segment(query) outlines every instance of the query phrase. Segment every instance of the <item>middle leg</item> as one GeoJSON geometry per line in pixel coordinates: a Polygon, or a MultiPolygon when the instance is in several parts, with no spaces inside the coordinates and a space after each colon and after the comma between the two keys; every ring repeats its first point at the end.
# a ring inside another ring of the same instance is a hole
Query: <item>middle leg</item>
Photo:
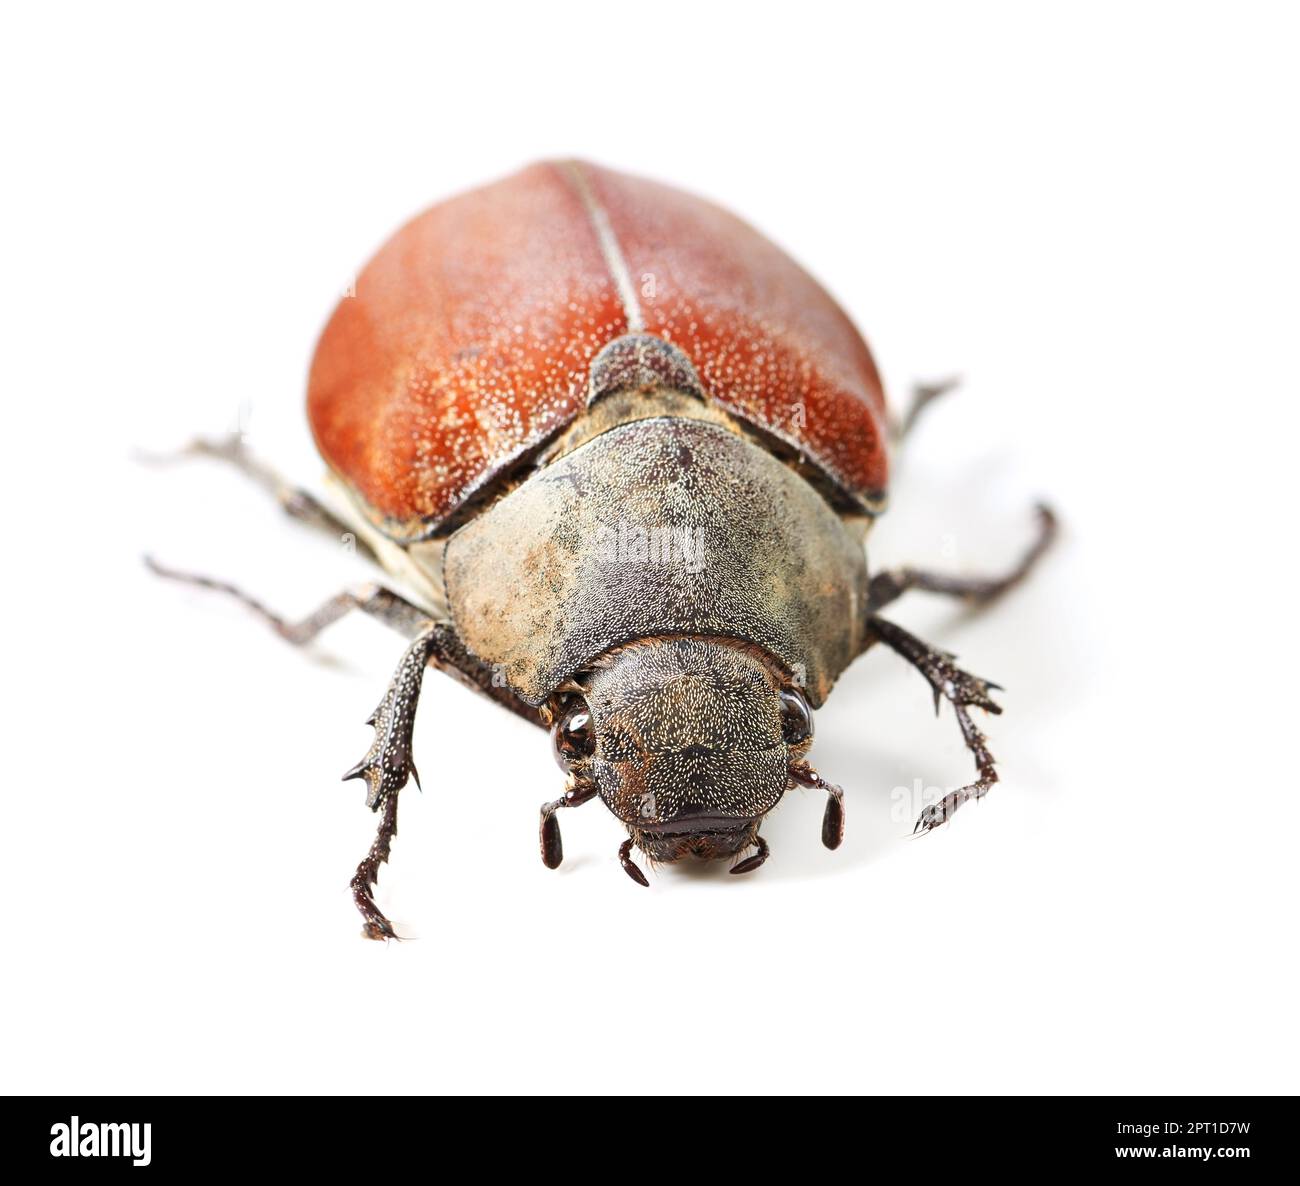
{"type": "Polygon", "coordinates": [[[1051,544],[1058,530],[1058,522],[1053,511],[1041,503],[1037,508],[1038,533],[1034,541],[1011,571],[996,577],[957,577],[906,567],[882,572],[871,578],[869,585],[867,614],[874,614],[910,590],[915,589],[956,597],[974,606],[982,606],[992,601],[1023,581],[1051,544]]]}
{"type": "MultiPolygon", "coordinates": [[[[322,631],[354,610],[360,611],[390,627],[411,641],[415,639],[434,622],[425,610],[378,584],[366,583],[343,591],[330,598],[305,618],[295,621],[277,613],[237,587],[222,580],[169,568],[146,555],[145,564],[153,573],[166,579],[213,590],[238,600],[267,624],[282,638],[296,646],[304,646],[313,641],[322,631]]],[[[445,628],[442,644],[443,659],[434,660],[437,666],[458,681],[490,698],[532,723],[544,727],[539,710],[516,695],[494,669],[469,653],[450,624],[442,624],[445,628]]]]}

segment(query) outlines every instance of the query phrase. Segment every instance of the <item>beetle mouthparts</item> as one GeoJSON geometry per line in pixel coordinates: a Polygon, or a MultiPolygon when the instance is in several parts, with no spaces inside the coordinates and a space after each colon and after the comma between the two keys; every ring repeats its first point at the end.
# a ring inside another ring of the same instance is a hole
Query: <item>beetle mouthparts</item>
{"type": "Polygon", "coordinates": [[[642,827],[632,827],[633,842],[655,862],[675,862],[688,857],[708,860],[735,856],[757,842],[758,819],[716,816],[695,816],[667,821],[642,827]]]}
{"type": "Polygon", "coordinates": [[[757,821],[752,817],[746,817],[697,815],[676,818],[660,822],[634,825],[638,832],[659,836],[698,835],[705,833],[727,833],[748,831],[757,821]]]}

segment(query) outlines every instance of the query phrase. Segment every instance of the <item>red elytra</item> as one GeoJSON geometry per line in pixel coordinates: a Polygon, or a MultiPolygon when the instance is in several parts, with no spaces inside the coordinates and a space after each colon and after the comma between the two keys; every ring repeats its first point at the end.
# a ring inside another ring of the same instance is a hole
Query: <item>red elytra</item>
{"type": "Polygon", "coordinates": [[[396,540],[436,535],[465,503],[573,422],[586,403],[591,361],[608,342],[630,332],[646,331],[678,346],[694,364],[707,396],[739,419],[796,449],[844,493],[871,508],[880,502],[888,476],[885,404],[880,377],[865,342],[838,304],[807,272],[751,227],[714,204],[666,186],[578,162],[545,163],[434,206],[406,224],[371,260],[332,316],[316,349],[308,386],[308,414],[320,453],[361,499],[375,523],[396,540]]]}

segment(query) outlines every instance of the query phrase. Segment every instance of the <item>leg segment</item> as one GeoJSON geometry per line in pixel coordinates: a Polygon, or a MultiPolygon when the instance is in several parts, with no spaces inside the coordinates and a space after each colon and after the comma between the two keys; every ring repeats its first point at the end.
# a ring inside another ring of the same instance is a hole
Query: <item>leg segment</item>
{"type": "Polygon", "coordinates": [[[973,578],[953,577],[905,567],[880,573],[870,580],[867,613],[873,615],[912,588],[959,598],[972,605],[981,606],[995,599],[1025,579],[1036,563],[1052,543],[1058,528],[1056,516],[1046,505],[1037,506],[1038,536],[1011,572],[995,578],[973,578]]]}
{"type": "Polygon", "coordinates": [[[841,788],[824,780],[807,762],[799,761],[791,764],[788,773],[793,780],[803,786],[826,791],[828,796],[822,822],[822,838],[824,846],[831,850],[837,849],[842,843],[845,825],[845,816],[843,804],[843,792],[841,788]]]}
{"type": "Polygon", "coordinates": [[[739,862],[728,871],[732,874],[744,874],[757,869],[765,862],[769,855],[770,850],[767,842],[762,836],[755,836],[755,843],[757,850],[754,854],[739,862]]]}
{"type": "MultiPolygon", "coordinates": [[[[241,602],[271,627],[278,635],[294,645],[302,646],[311,642],[327,627],[354,610],[359,610],[389,626],[410,640],[416,639],[432,622],[424,610],[382,586],[369,583],[336,594],[304,619],[294,622],[276,613],[232,584],[204,576],[169,569],[147,556],[144,563],[152,572],[164,578],[221,592],[241,602]]],[[[439,651],[431,654],[430,661],[459,682],[489,697],[530,722],[544,727],[538,709],[519,698],[502,682],[495,671],[468,652],[450,625],[446,624],[439,651]]]]}
{"type": "Polygon", "coordinates": [[[544,865],[551,869],[558,868],[563,860],[563,849],[560,828],[556,813],[560,808],[577,807],[589,801],[599,792],[595,784],[575,783],[557,800],[545,804],[541,807],[539,834],[541,853],[544,865]]]}
{"type": "MultiPolygon", "coordinates": [[[[543,724],[536,708],[517,698],[508,688],[495,684],[492,670],[468,654],[451,624],[425,620],[424,626],[407,648],[381,702],[368,721],[376,732],[366,756],[343,776],[344,781],[360,777],[367,785],[367,806],[383,813],[376,840],[351,881],[354,902],[363,918],[363,937],[374,939],[396,938],[396,933],[373,899],[373,886],[377,883],[379,863],[387,860],[391,839],[396,833],[397,796],[412,776],[421,785],[412,752],[412,734],[424,673],[429,664],[451,674],[534,723],[543,724]]],[[[559,841],[557,824],[554,831],[557,847],[559,841]]]]}
{"type": "Polygon", "coordinates": [[[270,468],[253,457],[237,433],[222,439],[198,438],[173,455],[148,456],[143,459],[154,464],[196,457],[214,458],[229,463],[273,496],[287,514],[333,537],[336,542],[349,535],[354,539],[357,552],[376,564],[377,558],[369,545],[357,538],[351,527],[338,518],[309,492],[291,485],[270,468]]]}
{"type": "Polygon", "coordinates": [[[397,796],[393,795],[385,804],[376,837],[366,857],[360,863],[350,883],[353,901],[363,918],[362,936],[371,939],[399,938],[389,921],[378,908],[374,900],[372,887],[377,884],[379,865],[389,860],[391,842],[397,833],[397,796]]]}
{"type": "Polygon", "coordinates": [[[960,379],[955,376],[947,379],[928,384],[920,383],[914,384],[908,409],[901,420],[894,423],[892,435],[895,445],[901,444],[910,434],[923,411],[935,399],[949,392],[959,385],[960,379]]]}
{"type": "Polygon", "coordinates": [[[619,860],[624,870],[630,878],[640,885],[648,888],[649,883],[645,875],[638,865],[632,859],[633,842],[631,837],[622,843],[618,851],[619,860]]]}
{"type": "Polygon", "coordinates": [[[979,777],[976,781],[949,793],[938,803],[927,806],[917,820],[914,831],[924,834],[945,822],[967,801],[983,797],[998,780],[993,757],[989,751],[984,736],[976,727],[967,710],[972,705],[998,715],[1002,710],[991,698],[990,693],[997,685],[964,672],[953,663],[954,656],[930,646],[896,625],[880,618],[873,618],[869,623],[872,640],[882,642],[917,668],[930,684],[934,694],[936,714],[944,697],[952,704],[967,747],[973,755],[979,777]]]}
{"type": "Polygon", "coordinates": [[[241,602],[271,627],[280,637],[298,647],[308,644],[327,627],[354,610],[359,610],[383,622],[409,638],[416,637],[429,616],[411,603],[377,584],[367,584],[336,594],[303,620],[293,622],[275,613],[254,598],[227,582],[171,569],[146,556],[145,564],[155,575],[223,593],[241,602]]]}
{"type": "Polygon", "coordinates": [[[367,722],[375,728],[374,738],[366,756],[343,776],[344,781],[357,778],[365,780],[368,790],[366,803],[373,810],[383,812],[378,834],[366,858],[360,863],[351,883],[354,901],[364,919],[363,936],[372,939],[397,938],[392,926],[374,902],[372,887],[377,881],[379,864],[388,859],[391,838],[396,834],[397,796],[412,776],[420,784],[412,753],[412,735],[424,671],[429,662],[439,653],[442,636],[450,627],[431,623],[406,649],[383,700],[367,722]]]}

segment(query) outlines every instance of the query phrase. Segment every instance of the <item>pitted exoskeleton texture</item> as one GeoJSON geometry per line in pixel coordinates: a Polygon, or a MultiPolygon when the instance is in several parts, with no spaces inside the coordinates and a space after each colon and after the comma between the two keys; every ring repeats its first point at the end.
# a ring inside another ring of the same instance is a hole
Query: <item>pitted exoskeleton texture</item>
{"type": "Polygon", "coordinates": [[[692,828],[717,831],[760,817],[777,804],[786,786],[788,757],[783,738],[777,674],[752,651],[725,642],[698,638],[648,639],[606,655],[583,681],[597,739],[590,769],[603,800],[622,821],[637,829],[687,820],[692,828]]]}
{"type": "Polygon", "coordinates": [[[463,527],[448,542],[444,571],[449,604],[461,638],[481,661],[499,666],[513,690],[538,705],[560,684],[611,648],[635,639],[678,634],[731,637],[761,647],[780,661],[816,707],[861,647],[867,569],[862,543],[808,483],[756,444],[724,427],[698,420],[661,417],[620,425],[559,458],[463,527]]]}

